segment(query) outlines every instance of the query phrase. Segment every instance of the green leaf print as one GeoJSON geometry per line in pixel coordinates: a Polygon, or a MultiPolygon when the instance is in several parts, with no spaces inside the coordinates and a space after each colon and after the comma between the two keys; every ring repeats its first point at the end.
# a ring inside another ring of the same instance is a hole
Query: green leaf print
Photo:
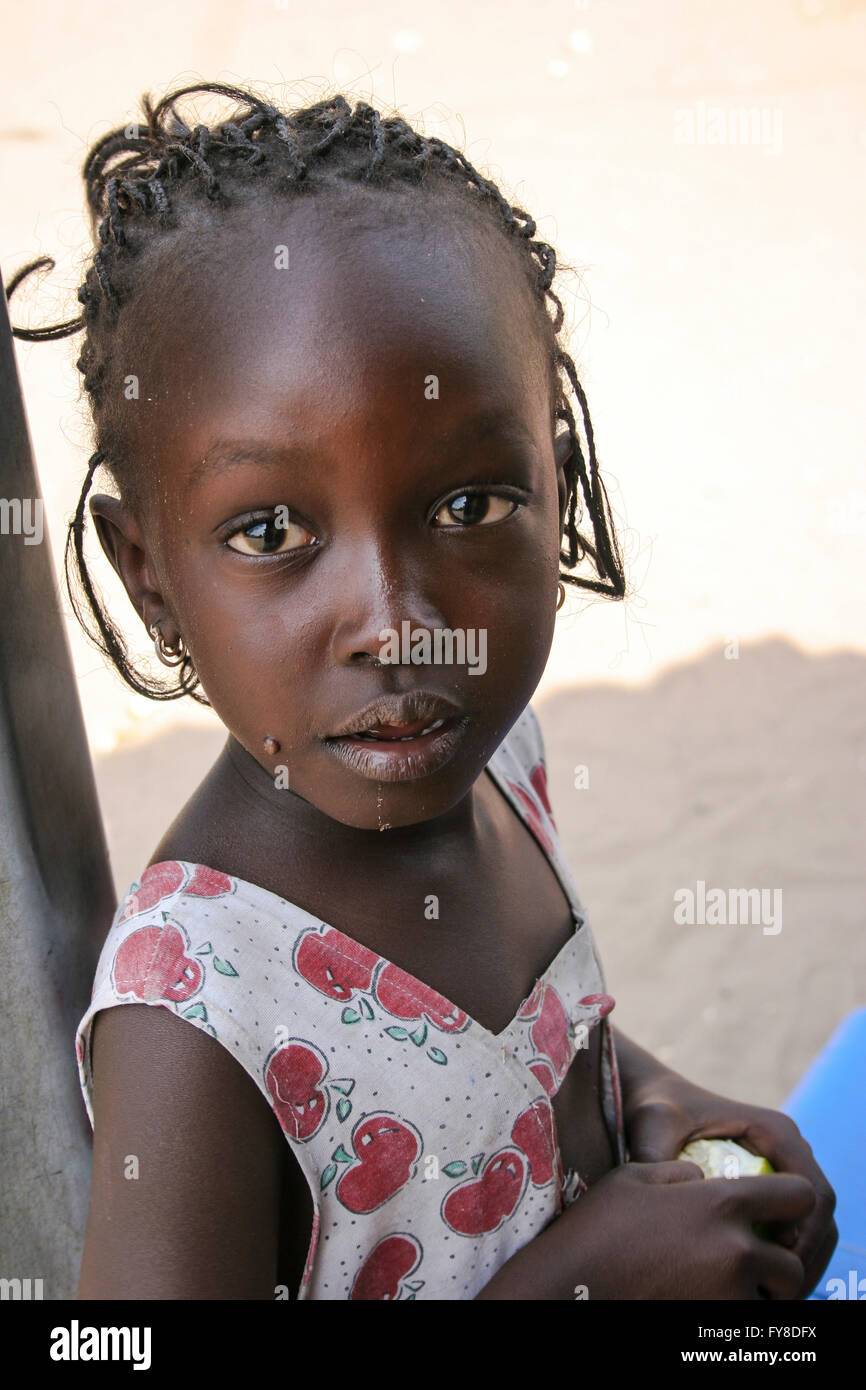
{"type": "Polygon", "coordinates": [[[332,1153],[332,1159],[338,1162],[351,1163],[354,1161],[352,1157],[346,1151],[342,1144],[332,1153]]]}
{"type": "Polygon", "coordinates": [[[388,1035],[397,1040],[404,1040],[408,1038],[409,1034],[407,1029],[397,1026],[389,1026],[384,1030],[388,1035]]]}
{"type": "Polygon", "coordinates": [[[320,1190],[324,1190],[334,1178],[338,1170],[336,1164],[332,1163],[327,1166],[321,1175],[320,1186],[320,1190]]]}
{"type": "Polygon", "coordinates": [[[447,1056],[439,1049],[435,1047],[431,1047],[426,1054],[429,1057],[435,1062],[439,1064],[447,1064],[447,1056]]]}
{"type": "Polygon", "coordinates": [[[212,943],[206,942],[196,950],[195,954],[202,955],[211,954],[213,951],[212,943]]]}
{"type": "Polygon", "coordinates": [[[459,1177],[466,1173],[468,1166],[465,1162],[457,1160],[451,1162],[443,1167],[441,1171],[449,1177],[459,1177]]]}
{"type": "Polygon", "coordinates": [[[208,1023],[205,1027],[205,1031],[215,1038],[218,1038],[218,1035],[215,1029],[212,1025],[208,1023]]]}
{"type": "Polygon", "coordinates": [[[422,1021],[420,1028],[409,1035],[414,1044],[418,1046],[422,1046],[428,1035],[428,1027],[426,1021],[422,1021]]]}
{"type": "Polygon", "coordinates": [[[183,1012],[182,1016],[188,1019],[200,1019],[207,1021],[208,1015],[205,1007],[202,1003],[198,1002],[183,1012]]]}
{"type": "Polygon", "coordinates": [[[406,1283],[405,1287],[411,1290],[413,1294],[419,1290],[424,1286],[425,1282],[424,1280],[419,1280],[411,1283],[406,1283]]]}
{"type": "Polygon", "coordinates": [[[355,1023],[360,1021],[360,1014],[348,1006],[346,1006],[341,1013],[341,1021],[348,1024],[355,1023]]]}
{"type": "Polygon", "coordinates": [[[337,1104],[337,1114],[340,1122],[344,1121],[351,1112],[352,1108],[352,1104],[347,1098],[341,1098],[337,1104]]]}
{"type": "Polygon", "coordinates": [[[375,1014],[368,1000],[362,997],[360,1000],[360,1008],[365,1017],[371,1020],[375,1018],[375,1014]]]}
{"type": "Polygon", "coordinates": [[[346,1096],[350,1095],[355,1085],[355,1080],[352,1078],[338,1078],[327,1083],[335,1090],[341,1094],[346,1096]]]}
{"type": "Polygon", "coordinates": [[[223,975],[237,977],[239,972],[230,963],[216,956],[214,958],[214,968],[223,975]]]}
{"type": "Polygon", "coordinates": [[[482,1152],[472,1157],[470,1161],[471,1163],[473,1174],[476,1176],[483,1161],[484,1153],[482,1152]]]}

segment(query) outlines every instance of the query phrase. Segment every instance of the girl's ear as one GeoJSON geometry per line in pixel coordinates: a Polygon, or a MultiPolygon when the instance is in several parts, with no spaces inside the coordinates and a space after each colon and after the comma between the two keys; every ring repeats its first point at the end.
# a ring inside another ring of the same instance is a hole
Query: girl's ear
{"type": "Polygon", "coordinates": [[[120,500],[107,494],[97,494],[91,497],[89,505],[92,518],[104,552],[122,581],[132,604],[146,625],[166,612],[161,594],[154,584],[143,533],[131,510],[120,500]],[[146,610],[151,610],[152,617],[148,617],[146,610]]]}

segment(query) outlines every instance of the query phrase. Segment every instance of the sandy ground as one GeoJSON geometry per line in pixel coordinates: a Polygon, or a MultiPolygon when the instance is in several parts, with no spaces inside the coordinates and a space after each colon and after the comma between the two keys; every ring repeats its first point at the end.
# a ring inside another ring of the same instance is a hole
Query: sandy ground
{"type": "MultiPolygon", "coordinates": [[[[14,321],[45,323],[76,313],[85,235],[79,167],[90,142],[135,115],[139,94],[202,79],[258,84],[288,104],[317,100],[327,88],[399,109],[428,132],[452,141],[538,219],[539,231],[584,278],[561,287],[635,593],[627,604],[562,612],[548,670],[534,701],[546,734],[554,807],[595,930],[622,1029],[697,1080],[730,1093],[777,1105],[846,1012],[864,1001],[864,668],[866,649],[863,590],[866,303],[866,1],[732,0],[726,6],[696,6],[688,0],[548,0],[531,13],[514,0],[356,6],[340,0],[319,9],[271,0],[157,0],[144,11],[96,0],[87,7],[38,0],[6,16],[0,71],[0,260],[5,277],[40,253],[57,257],[57,272],[15,303],[14,321]],[[710,887],[782,889],[783,928],[676,926],[672,895],[701,879],[710,887]],[[710,107],[728,113],[744,107],[759,111],[759,139],[710,144],[703,123],[710,107]],[[588,767],[590,787],[573,786],[577,765],[588,767]],[[731,637],[741,642],[737,662],[722,656],[731,637]]],[[[119,887],[125,889],[216,754],[224,734],[196,712],[150,705],[127,692],[69,623],[73,655],[119,887]]],[[[79,341],[16,346],[55,560],[59,560],[90,447],[79,398],[79,341]]],[[[117,615],[127,600],[96,566],[117,615]]]]}
{"type": "MultiPolygon", "coordinates": [[[[743,647],[734,661],[717,648],[640,688],[598,683],[533,701],[544,731],[553,810],[598,944],[619,1027],[669,1065],[713,1090],[757,1103],[779,1105],[843,1016],[864,1001],[865,968],[863,827],[866,822],[866,658],[855,652],[812,658],[785,641],[743,647]],[[781,911],[735,925],[676,925],[673,894],[700,881],[710,888],[781,890],[781,911]]],[[[221,724],[175,729],[97,758],[96,770],[119,894],[136,878],[168,824],[209,767],[225,740],[221,724]]]]}

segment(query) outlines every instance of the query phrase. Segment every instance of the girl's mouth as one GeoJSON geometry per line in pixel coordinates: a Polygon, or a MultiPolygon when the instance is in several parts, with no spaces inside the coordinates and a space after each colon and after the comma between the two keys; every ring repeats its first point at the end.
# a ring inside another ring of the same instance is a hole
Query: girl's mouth
{"type": "Polygon", "coordinates": [[[443,717],[432,721],[419,720],[409,723],[400,725],[388,724],[381,724],[373,726],[367,731],[344,737],[352,737],[360,739],[371,739],[379,742],[408,741],[427,734],[442,726],[447,722],[443,717]]]}
{"type": "Polygon", "coordinates": [[[456,716],[448,718],[417,720],[412,723],[395,725],[378,724],[365,731],[323,739],[324,746],[332,755],[367,779],[383,782],[411,781],[436,771],[449,761],[469,725],[469,718],[456,716]]]}

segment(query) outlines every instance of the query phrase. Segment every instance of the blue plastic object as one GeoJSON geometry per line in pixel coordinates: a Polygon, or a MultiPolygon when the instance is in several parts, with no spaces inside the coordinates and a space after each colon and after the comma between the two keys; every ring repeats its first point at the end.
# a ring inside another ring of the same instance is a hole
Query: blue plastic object
{"type": "Polygon", "coordinates": [[[779,1109],[792,1118],[811,1147],[817,1161],[837,1194],[835,1217],[839,1233],[837,1248],[809,1299],[866,1299],[866,1006],[848,1015],[779,1109]]]}

